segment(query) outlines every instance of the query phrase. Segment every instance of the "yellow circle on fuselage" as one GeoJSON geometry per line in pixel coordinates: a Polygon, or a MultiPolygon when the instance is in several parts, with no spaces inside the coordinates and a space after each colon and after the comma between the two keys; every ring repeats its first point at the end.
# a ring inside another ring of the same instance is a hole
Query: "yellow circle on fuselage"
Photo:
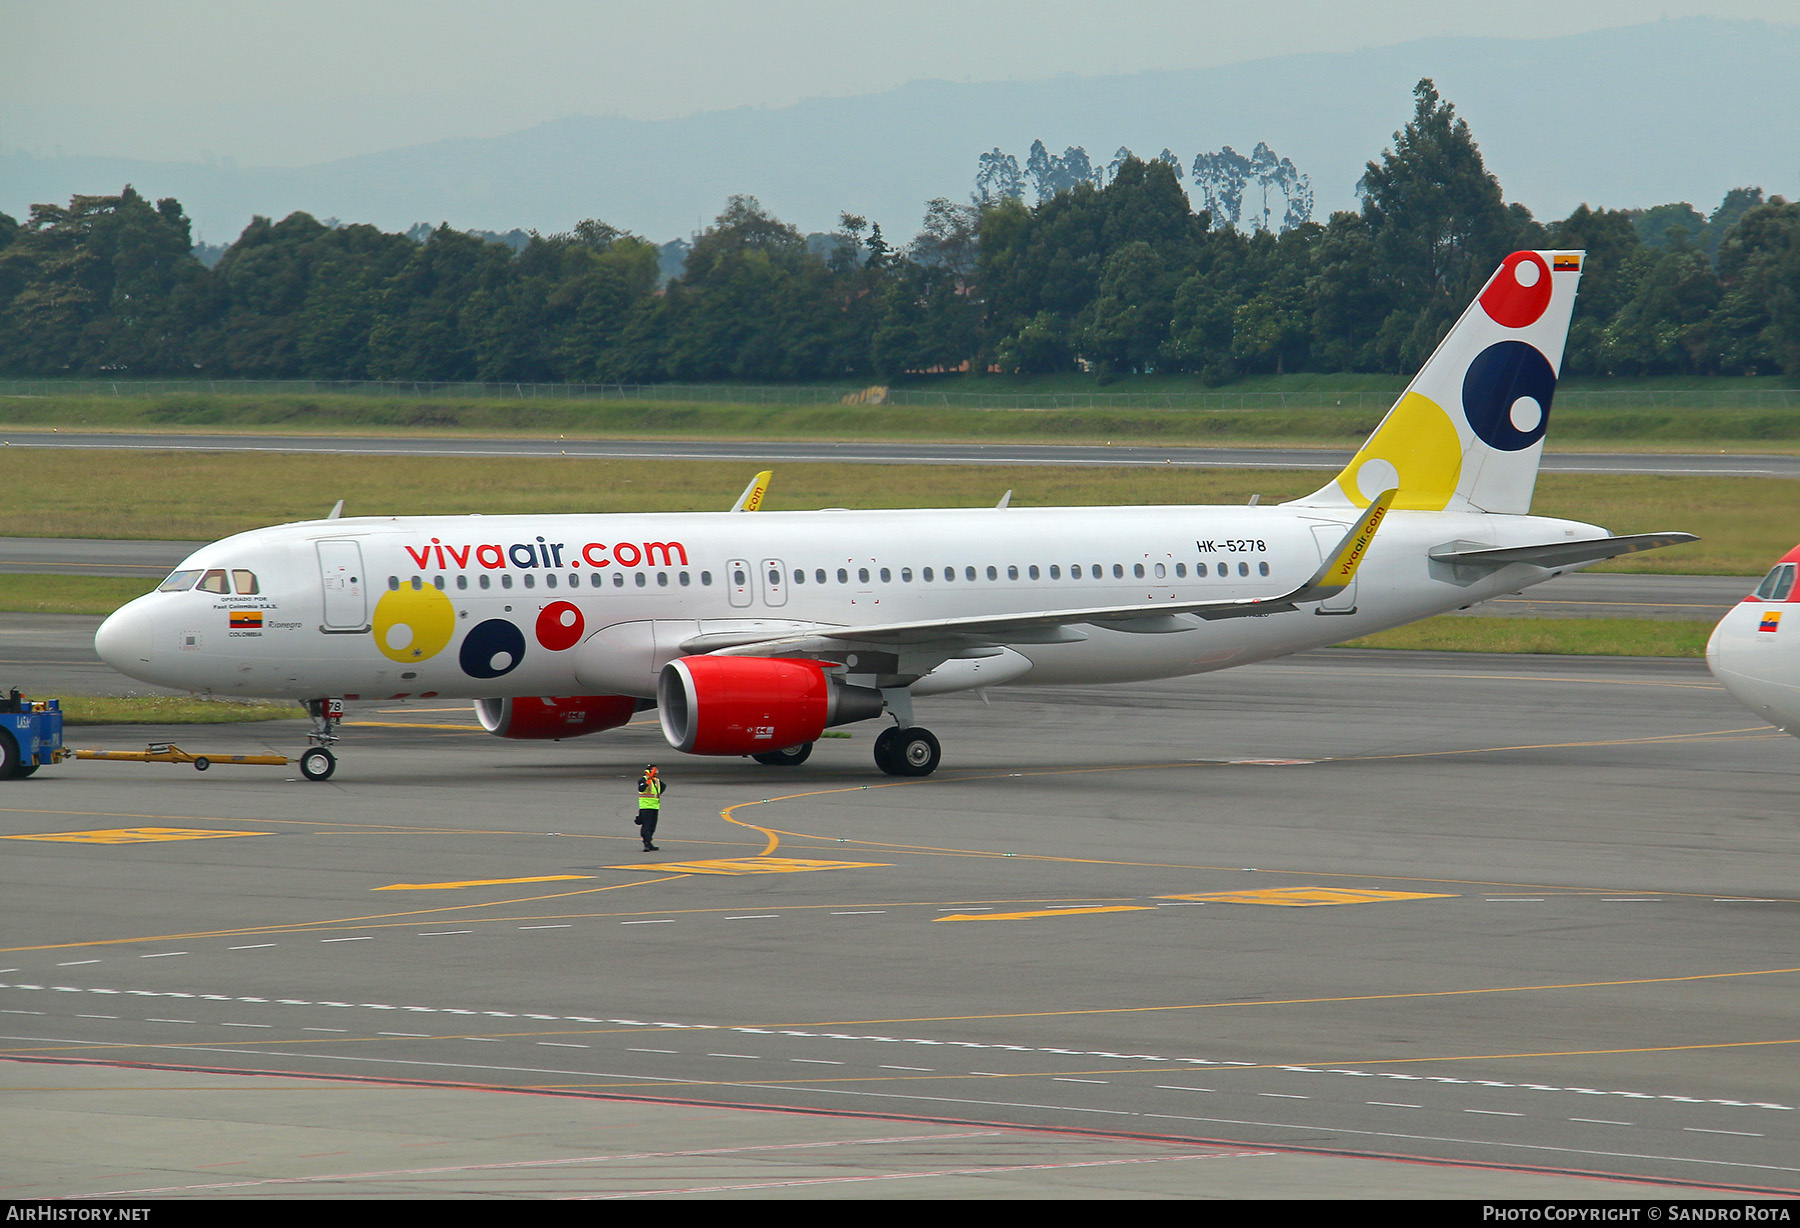
{"type": "Polygon", "coordinates": [[[1462,443],[1456,427],[1442,406],[1422,395],[1411,391],[1405,395],[1340,475],[1339,486],[1357,506],[1368,506],[1390,483],[1399,487],[1394,509],[1443,511],[1457,490],[1462,468],[1462,443]],[[1363,467],[1373,462],[1385,462],[1369,472],[1370,481],[1363,481],[1363,467]]]}
{"type": "Polygon", "coordinates": [[[376,646],[383,655],[396,662],[409,663],[428,659],[444,649],[451,639],[455,624],[455,609],[447,595],[434,587],[415,590],[404,584],[401,588],[384,593],[376,604],[372,624],[376,646]]]}

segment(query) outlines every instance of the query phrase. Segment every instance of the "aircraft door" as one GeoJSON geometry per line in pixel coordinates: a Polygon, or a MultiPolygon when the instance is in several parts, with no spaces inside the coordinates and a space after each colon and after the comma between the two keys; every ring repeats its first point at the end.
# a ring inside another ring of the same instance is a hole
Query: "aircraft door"
{"type": "Polygon", "coordinates": [[[746,608],[752,604],[754,583],[747,560],[735,559],[728,561],[725,571],[725,577],[730,606],[734,608],[746,608]]]}
{"type": "MultiPolygon", "coordinates": [[[[1350,582],[1341,593],[1319,603],[1313,612],[1319,615],[1347,615],[1356,613],[1356,579],[1353,575],[1350,582]]],[[[1327,560],[1342,541],[1347,527],[1336,524],[1315,524],[1311,526],[1321,561],[1327,560]]]]}
{"type": "Polygon", "coordinates": [[[359,542],[352,540],[318,541],[317,547],[324,601],[324,617],[320,630],[330,633],[358,633],[369,630],[366,599],[367,579],[364,573],[359,542]]]}
{"type": "Polygon", "coordinates": [[[786,586],[782,561],[778,559],[765,559],[760,562],[759,567],[763,583],[762,590],[764,605],[773,608],[784,606],[786,598],[786,586]]]}

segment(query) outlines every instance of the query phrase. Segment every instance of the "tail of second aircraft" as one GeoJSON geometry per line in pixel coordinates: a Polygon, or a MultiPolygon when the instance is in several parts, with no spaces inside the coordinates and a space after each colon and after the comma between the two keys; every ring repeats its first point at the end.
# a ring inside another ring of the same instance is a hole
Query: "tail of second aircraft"
{"type": "Polygon", "coordinates": [[[1326,486],[1296,504],[1367,507],[1382,491],[1398,488],[1395,509],[1471,511],[1524,514],[1529,510],[1584,254],[1576,251],[1519,251],[1506,258],[1349,464],[1326,486]]]}

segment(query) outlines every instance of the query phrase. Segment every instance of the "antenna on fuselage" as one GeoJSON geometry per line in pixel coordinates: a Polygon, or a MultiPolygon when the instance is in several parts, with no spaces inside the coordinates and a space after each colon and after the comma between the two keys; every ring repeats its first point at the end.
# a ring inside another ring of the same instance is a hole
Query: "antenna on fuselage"
{"type": "Polygon", "coordinates": [[[345,501],[339,498],[325,519],[335,519],[340,518],[343,510],[345,501]]]}

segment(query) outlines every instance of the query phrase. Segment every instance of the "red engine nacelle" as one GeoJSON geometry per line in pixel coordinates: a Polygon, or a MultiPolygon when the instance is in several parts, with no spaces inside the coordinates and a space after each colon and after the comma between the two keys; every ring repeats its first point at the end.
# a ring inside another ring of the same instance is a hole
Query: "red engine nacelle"
{"type": "Polygon", "coordinates": [[[484,699],[474,701],[477,715],[485,731],[503,738],[530,740],[559,740],[607,730],[626,724],[637,711],[641,701],[633,696],[603,696],[547,697],[484,699]]]}
{"type": "Polygon", "coordinates": [[[658,678],[658,703],[663,731],[670,745],[683,752],[704,755],[743,755],[783,749],[816,740],[826,727],[880,715],[883,703],[878,690],[848,686],[828,676],[822,663],[805,659],[691,656],[665,664],[658,678]]]}

